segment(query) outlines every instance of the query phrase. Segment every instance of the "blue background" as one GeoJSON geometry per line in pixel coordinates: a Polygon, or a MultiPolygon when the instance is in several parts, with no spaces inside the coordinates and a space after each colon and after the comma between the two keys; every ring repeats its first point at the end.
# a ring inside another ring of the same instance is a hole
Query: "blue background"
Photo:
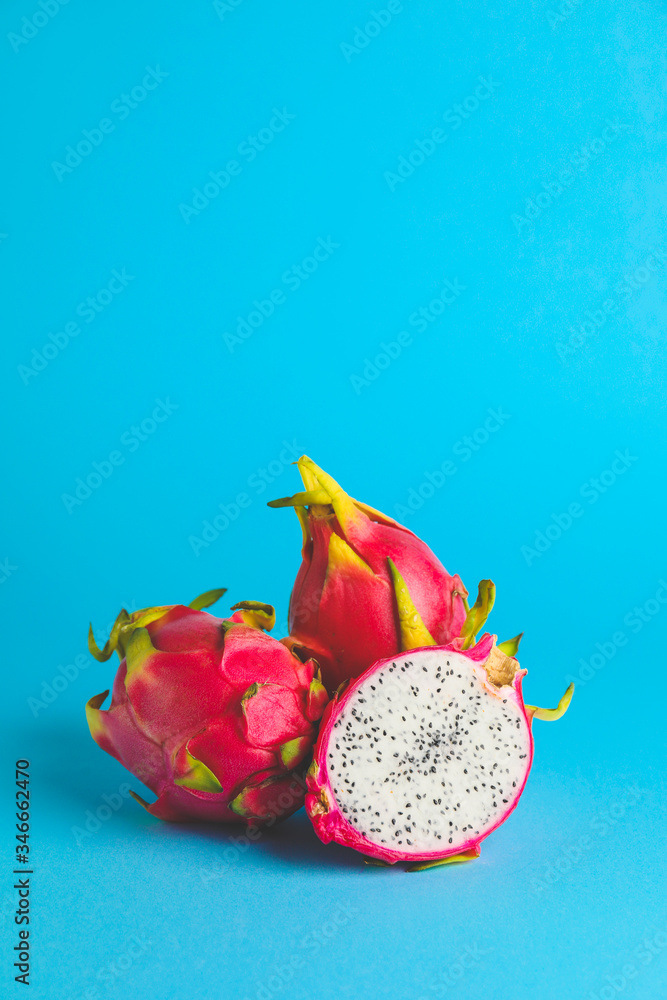
{"type": "Polygon", "coordinates": [[[667,611],[655,597],[665,576],[665,341],[667,257],[666,216],[664,7],[656,2],[559,6],[552,1],[443,3],[409,0],[355,39],[372,17],[368,5],[243,2],[67,4],[45,20],[36,1],[6,0],[0,18],[3,156],[0,262],[5,361],[0,371],[5,427],[1,605],[4,613],[2,963],[3,995],[21,995],[13,981],[12,768],[17,756],[33,762],[33,997],[75,1000],[124,997],[337,998],[533,997],[659,997],[666,986],[663,640],[667,611]],[[51,681],[85,652],[88,620],[101,633],[121,608],[187,601],[205,589],[227,585],[229,604],[246,597],[274,603],[284,623],[290,586],[299,563],[300,532],[292,512],[268,510],[264,501],[299,488],[282,442],[311,455],[355,496],[402,518],[469,585],[491,575],[499,588],[491,625],[504,639],[525,629],[526,700],[551,706],[572,677],[578,687],[569,713],[558,725],[536,724],[535,767],[518,810],[483,846],[480,861],[416,875],[362,866],[356,854],[318,842],[303,811],[245,852],[229,847],[234,830],[160,824],[127,799],[90,837],[75,832],[129,777],[87,734],[83,703],[110,684],[115,667],[86,660],[53,690],[51,681]],[[76,308],[123,270],[131,279],[91,321],[76,308]],[[53,167],[105,117],[114,128],[67,172],[53,167]],[[231,159],[242,169],[194,215],[183,209],[231,159]],[[63,500],[115,450],[123,462],[79,503],[63,500]],[[285,297],[247,339],[233,340],[239,323],[277,288],[285,297]],[[252,160],[238,146],[276,120],[274,109],[294,116],[252,160]],[[192,541],[241,492],[247,505],[205,546],[192,541]],[[447,278],[462,291],[431,323],[408,321],[440,293],[447,278]],[[284,275],[310,255],[320,239],[338,244],[304,281],[284,275]],[[167,74],[135,107],[115,103],[143,82],[148,66],[167,74]],[[158,398],[174,405],[170,417],[137,437],[131,427],[150,419],[158,398]],[[449,459],[457,470],[431,490],[426,477],[449,459]],[[436,127],[447,137],[420,161],[418,148],[436,127]],[[492,95],[474,104],[480,75],[494,82],[492,95]],[[81,332],[41,353],[73,321],[81,332]],[[502,427],[484,431],[489,409],[503,411],[502,427]],[[591,482],[610,469],[618,449],[627,468],[591,482]],[[404,180],[387,178],[412,154],[404,180]],[[469,98],[465,119],[450,109],[469,98]]]}

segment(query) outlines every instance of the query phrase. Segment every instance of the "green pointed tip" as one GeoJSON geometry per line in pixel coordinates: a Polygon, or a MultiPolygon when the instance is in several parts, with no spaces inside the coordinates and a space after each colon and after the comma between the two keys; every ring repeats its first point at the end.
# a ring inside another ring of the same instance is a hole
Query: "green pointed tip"
{"type": "Polygon", "coordinates": [[[109,693],[109,689],[99,694],[90,698],[85,707],[86,717],[91,735],[95,742],[99,742],[99,738],[105,737],[107,734],[103,719],[103,714],[101,707],[109,693]]]}
{"type": "Polygon", "coordinates": [[[474,849],[445,858],[408,867],[406,872],[419,872],[454,863],[458,863],[473,860],[479,857],[479,849],[474,849]]]}
{"type": "Polygon", "coordinates": [[[498,644],[497,648],[506,655],[514,657],[518,651],[520,643],[524,633],[523,632],[510,639],[502,642],[498,644]]]}
{"type": "Polygon", "coordinates": [[[114,651],[117,651],[121,660],[123,655],[122,650],[121,629],[130,621],[130,617],[125,609],[121,609],[114,623],[109,637],[102,650],[100,650],[94,638],[93,627],[90,623],[88,637],[88,645],[91,655],[100,662],[104,662],[108,660],[114,651]]]}
{"type": "Polygon", "coordinates": [[[109,646],[109,642],[107,642],[102,650],[100,650],[95,640],[92,623],[90,623],[88,637],[88,647],[91,654],[94,658],[100,662],[104,662],[109,659],[113,651],[109,646]]]}
{"type": "Polygon", "coordinates": [[[219,781],[215,775],[204,763],[193,756],[186,747],[185,755],[188,768],[188,772],[183,776],[174,779],[175,784],[190,790],[212,793],[221,793],[223,789],[219,781]]]}
{"type": "Polygon", "coordinates": [[[241,704],[244,710],[247,701],[256,695],[260,687],[260,683],[254,682],[245,692],[242,696],[241,700],[241,704]]]}
{"type": "Polygon", "coordinates": [[[326,490],[319,488],[311,490],[297,493],[292,496],[280,498],[267,503],[268,507],[275,508],[288,507],[292,506],[297,507],[309,506],[314,504],[321,505],[331,504],[332,500],[330,495],[326,490]]]}
{"type": "Polygon", "coordinates": [[[495,584],[490,580],[481,580],[478,586],[478,596],[473,606],[469,610],[461,630],[460,636],[464,639],[462,649],[468,649],[474,644],[476,636],[485,623],[495,602],[495,584]]]}
{"type": "Polygon", "coordinates": [[[312,739],[307,736],[302,736],[291,740],[281,745],[280,750],[280,756],[282,764],[288,769],[292,769],[304,759],[306,755],[312,747],[312,739]]]}
{"type": "Polygon", "coordinates": [[[530,705],[525,706],[526,710],[532,718],[536,718],[542,721],[557,721],[565,714],[571,702],[574,691],[574,684],[572,681],[569,685],[564,694],[561,698],[556,708],[552,709],[545,709],[530,705]]]}
{"type": "Polygon", "coordinates": [[[238,815],[245,818],[253,817],[255,814],[249,803],[250,796],[253,791],[252,787],[246,786],[229,804],[229,809],[238,815]]]}
{"type": "Polygon", "coordinates": [[[273,606],[264,603],[253,601],[241,601],[231,607],[231,611],[240,611],[244,622],[248,626],[268,631],[272,629],[275,624],[275,610],[273,606]]]}
{"type": "Polygon", "coordinates": [[[385,861],[368,856],[363,856],[363,863],[368,866],[385,867],[390,867],[389,863],[385,861]]]}
{"type": "Polygon", "coordinates": [[[211,606],[215,603],[227,592],[227,588],[218,588],[216,589],[210,590],[200,595],[190,602],[188,606],[194,610],[201,610],[211,606]]]}
{"type": "Polygon", "coordinates": [[[401,650],[405,651],[423,646],[432,646],[437,644],[427,629],[411,598],[406,583],[392,559],[388,557],[389,568],[394,590],[399,623],[401,650]]]}
{"type": "Polygon", "coordinates": [[[137,793],[136,793],[130,789],[129,793],[132,798],[147,811],[150,812],[150,804],[137,793]]]}
{"type": "Polygon", "coordinates": [[[126,666],[126,673],[125,684],[137,673],[152,654],[156,652],[155,648],[152,643],[148,630],[144,627],[140,627],[135,629],[131,634],[127,643],[125,652],[126,666]]]}

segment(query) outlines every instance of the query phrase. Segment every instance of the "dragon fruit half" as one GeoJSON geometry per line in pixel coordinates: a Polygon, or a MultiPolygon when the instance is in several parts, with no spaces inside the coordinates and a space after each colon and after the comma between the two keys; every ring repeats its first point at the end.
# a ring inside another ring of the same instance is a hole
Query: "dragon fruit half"
{"type": "Polygon", "coordinates": [[[289,640],[293,646],[303,646],[320,664],[324,684],[332,692],[342,681],[358,676],[378,659],[392,656],[405,647],[406,628],[401,626],[397,585],[404,580],[429,632],[441,645],[458,636],[466,616],[466,590],[458,576],[450,576],[430,548],[406,527],[376,510],[351,498],[335,481],[305,455],[297,461],[306,491],[271,502],[272,507],[294,506],[303,530],[302,562],[292,591],[289,613],[289,640]]]}
{"type": "Polygon", "coordinates": [[[307,763],[315,737],[315,721],[320,718],[328,698],[313,660],[303,661],[264,631],[275,623],[273,607],[255,602],[240,602],[230,619],[223,620],[203,611],[225,592],[216,589],[186,605],[146,608],[132,614],[122,611],[103,650],[98,649],[90,629],[89,644],[92,655],[104,662],[115,650],[121,659],[108,711],[100,710],[108,690],[88,701],[86,712],[92,738],[153,790],[158,797],[152,805],[133,795],[150,813],[162,819],[243,822],[268,825],[291,814],[302,805],[306,786],[299,770],[307,763]]]}
{"type": "Polygon", "coordinates": [[[307,810],[319,837],[325,844],[333,840],[361,851],[372,864],[411,862],[410,872],[479,856],[481,841],[503,822],[515,808],[527,779],[533,756],[532,718],[557,719],[567,710],[574,688],[571,684],[556,709],[546,710],[524,705],[520,684],[525,674],[514,657],[520,637],[497,646],[496,637],[487,633],[474,645],[469,645],[494,596],[487,580],[480,587],[480,598],[468,617],[466,634],[447,645],[433,645],[433,640],[404,654],[379,661],[335,697],[325,712],[308,778],[307,810]]]}

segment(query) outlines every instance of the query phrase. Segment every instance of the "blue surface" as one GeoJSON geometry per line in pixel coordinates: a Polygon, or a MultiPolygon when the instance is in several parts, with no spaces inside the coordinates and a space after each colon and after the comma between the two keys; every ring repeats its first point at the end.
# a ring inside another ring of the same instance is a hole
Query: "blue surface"
{"type": "Polygon", "coordinates": [[[0,239],[5,357],[0,376],[8,425],[3,437],[2,587],[4,672],[2,996],[22,995],[13,981],[12,768],[17,756],[32,761],[32,997],[96,1000],[148,995],[158,1000],[226,996],[236,1000],[475,997],[661,997],[666,992],[664,665],[667,563],[664,509],[667,282],[664,8],[660,3],[550,3],[378,3],[373,25],[368,5],[266,2],[65,4],[53,14],[55,0],[6,0],[0,13],[5,150],[0,239]],[[299,529],[291,512],[268,510],[264,501],[299,488],[291,455],[306,451],[353,493],[406,521],[473,590],[479,578],[493,576],[499,591],[491,625],[504,638],[523,630],[527,701],[553,705],[572,676],[578,685],[570,713],[557,725],[536,724],[536,764],[519,809],[485,844],[480,861],[417,875],[363,867],[354,853],[318,842],[302,812],[246,851],[224,830],[160,824],[124,796],[127,772],[91,743],[82,709],[87,698],[108,686],[114,667],[85,660],[87,622],[103,630],[120,608],[186,601],[205,589],[226,584],[229,598],[272,601],[282,622],[299,557],[299,529]],[[203,545],[196,541],[223,504],[229,524],[203,545]],[[106,797],[105,821],[87,838],[76,834],[106,797]],[[449,459],[456,468],[431,492],[426,478],[449,459]],[[107,474],[89,494],[77,484],[96,470],[107,474]]]}

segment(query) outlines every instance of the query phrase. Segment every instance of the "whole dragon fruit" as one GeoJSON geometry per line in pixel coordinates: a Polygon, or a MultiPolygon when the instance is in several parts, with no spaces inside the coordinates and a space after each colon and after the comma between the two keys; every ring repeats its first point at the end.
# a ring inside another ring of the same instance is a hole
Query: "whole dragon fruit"
{"type": "Polygon", "coordinates": [[[166,820],[195,820],[270,824],[291,814],[302,805],[306,787],[298,769],[309,758],[316,733],[315,725],[328,699],[313,660],[303,661],[263,630],[272,628],[275,617],[272,606],[246,601],[234,606],[232,618],[223,620],[203,611],[226,591],[209,591],[188,605],[146,608],[130,615],[121,610],[106,646],[100,651],[90,630],[89,645],[92,655],[104,662],[115,650],[121,659],[109,709],[101,710],[109,691],[91,698],[85,711],[93,739],[152,789],[159,798],[150,805],[133,792],[135,798],[153,815],[166,820]]]}
{"type": "Polygon", "coordinates": [[[409,622],[400,623],[399,577],[405,581],[426,627],[441,645],[458,636],[466,615],[466,590],[458,576],[450,576],[428,546],[404,526],[376,510],[349,497],[335,481],[305,455],[297,461],[306,491],[268,503],[272,507],[294,506],[303,530],[302,562],[291,595],[289,615],[290,644],[304,647],[320,664],[324,684],[332,692],[342,681],[358,676],[376,660],[399,653],[409,633],[409,622]]]}
{"type": "Polygon", "coordinates": [[[508,817],[517,804],[527,779],[533,756],[532,718],[557,719],[567,710],[574,689],[571,684],[555,710],[540,709],[524,704],[520,685],[525,672],[514,657],[520,637],[497,646],[495,636],[487,634],[471,646],[477,626],[484,618],[483,595],[493,591],[486,580],[480,587],[480,598],[468,617],[466,634],[445,646],[428,645],[379,661],[335,697],[325,712],[308,779],[307,811],[321,840],[350,846],[363,853],[369,863],[411,862],[410,872],[479,856],[481,842],[508,817]]]}

